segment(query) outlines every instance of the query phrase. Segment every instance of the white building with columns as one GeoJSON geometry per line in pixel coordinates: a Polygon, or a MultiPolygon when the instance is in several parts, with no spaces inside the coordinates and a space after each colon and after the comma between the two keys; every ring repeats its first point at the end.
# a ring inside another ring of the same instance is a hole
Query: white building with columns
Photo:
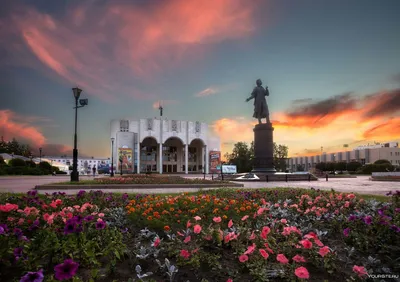
{"type": "Polygon", "coordinates": [[[220,151],[220,142],[219,137],[211,136],[208,124],[197,121],[193,122],[192,121],[170,120],[163,118],[149,118],[145,119],[130,120],[124,119],[111,121],[110,144],[112,153],[110,157],[114,160],[114,172],[120,172],[122,167],[122,173],[144,173],[148,172],[167,173],[209,173],[209,151],[220,151]]]}

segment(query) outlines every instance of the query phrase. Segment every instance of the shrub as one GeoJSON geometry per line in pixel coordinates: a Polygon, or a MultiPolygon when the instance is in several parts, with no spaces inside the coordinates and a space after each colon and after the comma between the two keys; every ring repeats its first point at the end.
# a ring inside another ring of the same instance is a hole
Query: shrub
{"type": "Polygon", "coordinates": [[[56,171],[55,170],[56,174],[62,175],[66,175],[68,173],[64,171],[56,171]]]}
{"type": "Polygon", "coordinates": [[[14,158],[9,161],[9,165],[13,167],[25,167],[26,165],[25,161],[22,159],[18,158],[14,158]]]}
{"type": "Polygon", "coordinates": [[[376,161],[375,160],[374,164],[391,164],[390,161],[389,161],[385,159],[381,159],[376,161]]]}
{"type": "Polygon", "coordinates": [[[0,164],[5,164],[4,158],[0,155],[0,164]]]}
{"type": "Polygon", "coordinates": [[[369,164],[367,165],[366,165],[361,168],[360,169],[361,173],[370,174],[373,172],[382,172],[393,171],[394,166],[390,164],[369,164]]]}

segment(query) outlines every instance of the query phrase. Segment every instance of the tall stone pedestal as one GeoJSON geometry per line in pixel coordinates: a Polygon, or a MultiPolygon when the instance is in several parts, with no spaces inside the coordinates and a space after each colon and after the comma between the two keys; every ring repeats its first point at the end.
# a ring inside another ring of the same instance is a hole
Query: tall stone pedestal
{"type": "Polygon", "coordinates": [[[274,166],[273,159],[273,132],[274,128],[273,128],[271,123],[264,124],[257,124],[253,130],[254,132],[254,160],[252,173],[276,173],[276,170],[274,166]]]}

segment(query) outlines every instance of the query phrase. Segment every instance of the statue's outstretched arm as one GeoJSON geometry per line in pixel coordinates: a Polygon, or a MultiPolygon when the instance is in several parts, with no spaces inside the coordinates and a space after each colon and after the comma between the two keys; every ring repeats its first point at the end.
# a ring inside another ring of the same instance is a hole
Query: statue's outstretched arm
{"type": "Polygon", "coordinates": [[[246,102],[250,101],[250,100],[255,98],[256,94],[255,90],[254,88],[253,92],[252,92],[250,97],[246,99],[246,102]]]}

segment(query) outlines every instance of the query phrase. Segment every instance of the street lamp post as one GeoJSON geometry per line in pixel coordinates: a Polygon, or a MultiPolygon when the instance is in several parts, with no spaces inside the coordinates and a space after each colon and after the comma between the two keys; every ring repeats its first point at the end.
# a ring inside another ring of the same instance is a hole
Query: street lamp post
{"type": "Polygon", "coordinates": [[[123,174],[122,169],[123,161],[123,157],[121,154],[119,158],[120,164],[120,173],[121,177],[123,174]]]}
{"type": "Polygon", "coordinates": [[[39,151],[39,165],[41,163],[42,149],[40,146],[39,151]]]}
{"type": "Polygon", "coordinates": [[[115,138],[113,136],[111,139],[112,145],[112,149],[111,164],[111,171],[110,176],[113,177],[114,177],[114,172],[113,165],[114,159],[113,157],[114,143],[115,138]]]}
{"type": "Polygon", "coordinates": [[[75,108],[74,106],[75,112],[75,124],[74,139],[73,160],[73,169],[71,173],[71,182],[75,182],[79,181],[79,174],[77,170],[78,162],[77,138],[77,112],[78,108],[83,107],[88,104],[88,99],[79,99],[81,92],[83,91],[77,87],[76,87],[72,89],[73,91],[74,96],[75,100],[75,108]],[[78,99],[80,104],[80,106],[78,106],[78,105],[78,99]]]}

